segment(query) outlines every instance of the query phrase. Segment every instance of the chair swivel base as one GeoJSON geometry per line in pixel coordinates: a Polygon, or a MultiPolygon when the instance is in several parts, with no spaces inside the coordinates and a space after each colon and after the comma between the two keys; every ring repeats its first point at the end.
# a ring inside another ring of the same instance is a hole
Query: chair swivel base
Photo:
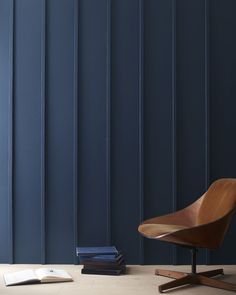
{"type": "Polygon", "coordinates": [[[169,289],[178,287],[189,284],[196,284],[208,286],[222,289],[232,291],[236,291],[236,284],[234,284],[215,279],[211,278],[214,277],[214,276],[224,274],[223,269],[219,269],[207,271],[196,273],[187,273],[176,271],[167,270],[161,269],[156,269],[155,271],[155,275],[158,275],[175,279],[176,280],[160,285],[159,288],[159,292],[162,293],[164,291],[169,289]]]}

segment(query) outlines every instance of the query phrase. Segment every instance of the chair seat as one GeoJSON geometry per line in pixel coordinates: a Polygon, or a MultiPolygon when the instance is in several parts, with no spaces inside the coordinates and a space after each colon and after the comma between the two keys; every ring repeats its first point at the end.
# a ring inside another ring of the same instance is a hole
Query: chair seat
{"type": "Polygon", "coordinates": [[[159,240],[190,248],[192,254],[191,258],[192,262],[191,273],[182,273],[178,271],[166,270],[160,269],[156,270],[156,274],[175,279],[175,281],[168,282],[159,286],[160,293],[166,290],[190,284],[199,284],[236,292],[236,284],[228,283],[211,278],[223,273],[223,269],[219,269],[197,273],[196,268],[196,248],[216,249],[222,244],[224,236],[232,219],[233,215],[236,211],[236,179],[221,179],[214,182],[207,191],[198,199],[195,202],[184,208],[175,212],[151,218],[145,221],[138,227],[138,231],[146,238],[159,240]]]}
{"type": "Polygon", "coordinates": [[[157,238],[163,235],[171,233],[184,229],[188,228],[188,227],[180,225],[164,224],[141,224],[138,229],[139,232],[145,236],[149,238],[157,238]]]}

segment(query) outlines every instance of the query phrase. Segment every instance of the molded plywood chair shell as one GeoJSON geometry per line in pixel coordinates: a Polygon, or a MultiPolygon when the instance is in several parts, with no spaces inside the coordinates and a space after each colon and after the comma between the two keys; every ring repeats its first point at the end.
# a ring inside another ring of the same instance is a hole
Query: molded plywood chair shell
{"type": "Polygon", "coordinates": [[[236,179],[221,179],[214,182],[204,194],[190,206],[176,212],[162,216],[149,219],[145,221],[139,226],[138,231],[145,237],[152,239],[160,240],[188,247],[192,249],[192,272],[191,274],[161,270],[156,270],[156,274],[174,278],[176,278],[176,281],[159,286],[160,291],[186,284],[197,283],[206,285],[236,291],[236,285],[226,283],[221,281],[217,281],[209,277],[224,273],[222,269],[196,274],[196,248],[201,247],[211,249],[215,249],[219,247],[222,242],[236,208],[236,179]]]}
{"type": "Polygon", "coordinates": [[[223,240],[225,234],[227,230],[236,207],[236,179],[220,179],[212,184],[206,193],[195,202],[189,206],[181,210],[174,213],[146,220],[140,225],[138,229],[141,234],[148,238],[161,240],[169,242],[188,246],[201,247],[212,249],[219,247],[223,240]]]}

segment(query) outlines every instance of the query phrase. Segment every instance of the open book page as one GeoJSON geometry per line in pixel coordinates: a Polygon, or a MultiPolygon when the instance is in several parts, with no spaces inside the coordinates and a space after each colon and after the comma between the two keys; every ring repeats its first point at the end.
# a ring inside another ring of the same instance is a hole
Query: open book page
{"type": "Polygon", "coordinates": [[[17,272],[4,274],[4,276],[5,284],[8,286],[20,284],[29,283],[40,283],[39,279],[38,278],[33,269],[28,269],[30,270],[25,270],[17,272]]]}
{"type": "Polygon", "coordinates": [[[65,271],[60,269],[52,269],[40,268],[35,270],[35,273],[37,277],[41,282],[41,283],[56,282],[62,282],[73,281],[72,277],[65,271]]]}

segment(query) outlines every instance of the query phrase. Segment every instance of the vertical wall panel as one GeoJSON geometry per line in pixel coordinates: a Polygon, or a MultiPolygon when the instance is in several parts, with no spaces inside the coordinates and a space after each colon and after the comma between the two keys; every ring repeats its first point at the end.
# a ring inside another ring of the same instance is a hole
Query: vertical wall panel
{"type": "Polygon", "coordinates": [[[107,227],[107,244],[111,244],[111,234],[112,236],[111,229],[111,0],[107,0],[107,20],[106,27],[107,25],[106,33],[107,31],[106,42],[106,191],[107,213],[107,221],[106,219],[107,227]]]}
{"type": "MultiPolygon", "coordinates": [[[[210,30],[209,32],[210,14],[209,16],[210,8],[210,0],[205,0],[205,11],[204,15],[205,29],[204,35],[205,41],[205,53],[204,62],[205,72],[204,76],[205,80],[204,90],[205,94],[205,190],[207,190],[210,184],[210,109],[209,98],[210,94],[209,89],[210,89],[209,82],[209,58],[210,60],[209,53],[209,49],[210,45],[209,40],[210,30]]],[[[205,260],[206,264],[209,264],[209,250],[205,250],[205,260]]]]}
{"type": "Polygon", "coordinates": [[[47,2],[47,98],[46,108],[47,134],[47,142],[46,146],[47,150],[46,169],[46,240],[47,242],[46,261],[50,263],[73,263],[75,250],[74,247],[74,213],[73,206],[74,202],[73,187],[73,158],[74,140],[73,136],[74,120],[74,43],[74,0],[51,0],[47,2]]]}
{"type": "MultiPolygon", "coordinates": [[[[74,188],[73,192],[74,196],[74,205],[73,203],[74,209],[73,207],[74,213],[74,248],[79,245],[78,244],[78,185],[79,181],[78,176],[78,125],[78,98],[79,100],[78,93],[78,50],[79,52],[78,43],[78,12],[79,14],[78,7],[78,0],[74,0],[74,55],[74,111],[73,116],[74,114],[74,136],[73,163],[73,182],[74,188]]],[[[76,256],[74,258],[75,264],[77,264],[78,260],[76,256]]]]}
{"type": "Polygon", "coordinates": [[[112,94],[111,117],[111,131],[112,135],[111,154],[111,172],[112,214],[112,242],[116,245],[126,254],[129,263],[134,263],[138,260],[139,254],[139,236],[137,230],[139,223],[139,203],[138,199],[139,195],[139,120],[138,116],[139,106],[139,11],[139,5],[138,1],[117,0],[112,2],[112,94]],[[129,218],[132,213],[132,219],[129,218]]]}
{"type": "Polygon", "coordinates": [[[42,0],[41,3],[42,7],[41,18],[41,263],[46,263],[45,256],[46,241],[45,238],[46,225],[45,223],[46,219],[45,212],[45,152],[46,126],[46,119],[45,115],[46,109],[45,107],[46,103],[46,81],[45,77],[46,67],[46,14],[46,0],[42,0]]]}
{"type": "MultiPolygon", "coordinates": [[[[172,55],[172,67],[171,71],[172,79],[172,90],[171,88],[172,101],[171,112],[172,112],[171,116],[172,130],[172,140],[171,144],[172,148],[172,210],[174,213],[177,209],[177,115],[176,117],[177,113],[176,102],[177,104],[176,95],[176,12],[177,14],[176,7],[176,0],[172,0],[172,43],[171,47],[172,55]]],[[[172,246],[172,263],[175,264],[177,263],[177,250],[176,246],[172,246]]]]}
{"type": "Polygon", "coordinates": [[[12,260],[11,229],[11,222],[9,214],[11,213],[12,206],[11,199],[11,180],[12,150],[12,95],[12,74],[13,58],[12,54],[13,44],[13,1],[0,1],[0,237],[1,235],[0,244],[0,260],[2,263],[6,263],[12,260]]]}
{"type": "MultiPolygon", "coordinates": [[[[178,189],[177,208],[180,209],[187,206],[198,198],[205,190],[205,124],[205,66],[204,62],[205,46],[205,20],[204,18],[205,4],[204,0],[197,1],[193,0],[178,0],[177,5],[176,44],[176,76],[177,106],[177,114],[178,128],[177,132],[178,158],[177,177],[178,189]],[[198,177],[193,177],[198,174],[198,177]]],[[[178,261],[182,263],[188,263],[190,258],[188,251],[184,249],[178,248],[178,261]]],[[[202,252],[199,256],[199,262],[205,262],[202,252]]]]}
{"type": "MultiPolygon", "coordinates": [[[[235,158],[236,141],[234,135],[236,127],[235,112],[236,51],[235,32],[236,25],[235,14],[236,4],[233,0],[33,0],[0,0],[0,237],[0,262],[33,263],[76,263],[75,246],[114,244],[125,253],[128,263],[145,263],[154,264],[189,263],[189,255],[187,251],[166,244],[144,239],[137,232],[138,225],[144,219],[174,211],[188,205],[201,195],[211,182],[220,177],[236,177],[235,158]]],[[[236,263],[235,249],[234,221],[226,237],[222,248],[209,254],[201,251],[198,263],[236,263]]]]}
{"type": "Polygon", "coordinates": [[[78,228],[79,242],[81,246],[91,245],[104,245],[107,241],[107,166],[106,162],[107,158],[106,154],[107,150],[107,125],[106,127],[107,119],[107,77],[107,0],[80,0],[79,5],[79,99],[79,165],[79,181],[78,220],[78,228]]]}
{"type": "MultiPolygon", "coordinates": [[[[172,210],[172,149],[171,145],[172,141],[172,1],[168,0],[158,1],[154,0],[145,1],[144,14],[144,42],[145,46],[144,53],[144,152],[144,217],[148,218],[167,213],[172,210]]],[[[158,243],[152,240],[145,240],[144,246],[145,252],[145,263],[171,263],[171,247],[167,244],[158,243]]]]}
{"type": "Polygon", "coordinates": [[[41,48],[40,44],[41,16],[42,11],[40,2],[35,0],[22,0],[15,3],[15,61],[14,102],[14,200],[14,261],[18,263],[37,262],[40,260],[40,247],[41,243],[40,226],[40,207],[41,185],[40,176],[41,172],[40,161],[41,152],[40,147],[41,118],[41,84],[40,69],[41,65],[39,57],[41,48]]]}
{"type": "MultiPolygon", "coordinates": [[[[235,129],[236,131],[235,108],[236,89],[235,85],[236,77],[236,47],[235,36],[236,20],[235,16],[236,2],[232,0],[222,1],[221,0],[211,1],[210,30],[210,110],[211,114],[210,121],[211,134],[210,139],[211,143],[210,148],[210,157],[211,181],[223,177],[236,177],[236,158],[235,156],[236,144],[235,129]]],[[[210,263],[225,263],[236,264],[235,248],[236,244],[235,235],[236,220],[235,219],[226,236],[223,246],[218,250],[211,253],[210,258],[210,263]]]]}
{"type": "Polygon", "coordinates": [[[10,69],[9,72],[10,73],[9,78],[9,119],[8,148],[8,187],[9,191],[8,198],[8,227],[9,243],[8,247],[9,251],[9,263],[14,263],[14,230],[13,209],[14,205],[13,192],[14,178],[13,180],[14,158],[13,160],[14,154],[14,52],[15,38],[14,34],[15,16],[15,0],[10,1],[10,29],[9,34],[10,38],[9,47],[9,53],[10,57],[9,64],[10,69]]]}
{"type": "MultiPolygon", "coordinates": [[[[144,165],[144,136],[143,132],[144,124],[144,112],[143,108],[144,104],[144,0],[139,0],[139,106],[138,104],[139,112],[138,118],[139,124],[138,123],[139,133],[138,137],[139,143],[139,180],[138,178],[139,186],[139,213],[140,223],[143,222],[144,216],[144,173],[143,169],[144,165]]],[[[144,239],[140,234],[139,241],[139,263],[142,264],[144,263],[144,239]]]]}

